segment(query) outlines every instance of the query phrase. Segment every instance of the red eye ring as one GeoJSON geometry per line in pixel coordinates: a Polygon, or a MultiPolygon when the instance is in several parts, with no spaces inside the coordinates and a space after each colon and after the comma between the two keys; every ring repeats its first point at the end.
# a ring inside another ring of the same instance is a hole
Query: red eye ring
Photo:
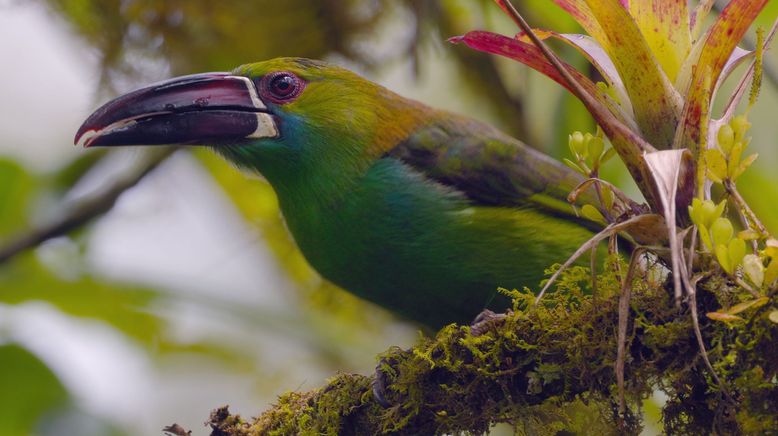
{"type": "Polygon", "coordinates": [[[268,74],[263,76],[259,84],[259,88],[261,96],[277,104],[282,104],[290,102],[296,99],[302,91],[305,85],[304,81],[294,74],[290,72],[281,71],[268,74]]]}

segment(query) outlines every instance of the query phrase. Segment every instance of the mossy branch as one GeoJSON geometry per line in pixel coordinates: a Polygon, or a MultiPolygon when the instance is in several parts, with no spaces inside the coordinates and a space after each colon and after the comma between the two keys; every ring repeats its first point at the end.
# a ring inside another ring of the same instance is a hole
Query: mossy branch
{"type": "MultiPolygon", "coordinates": [[[[532,307],[533,294],[514,291],[515,310],[475,335],[469,327],[449,325],[431,339],[423,339],[409,351],[393,348],[381,355],[381,367],[389,382],[386,397],[394,406],[384,410],[371,395],[374,376],[339,374],[324,387],[305,393],[292,392],[281,396],[272,408],[247,421],[223,408],[214,413],[209,421],[214,435],[359,434],[482,434],[497,422],[509,423],[522,433],[555,434],[561,430],[619,434],[639,432],[641,402],[658,388],[669,396],[663,410],[664,430],[671,433],[728,433],[778,431],[778,418],[770,411],[778,410],[778,352],[773,345],[778,337],[778,325],[768,320],[767,313],[778,305],[774,294],[770,303],[754,311],[747,322],[732,324],[700,319],[701,332],[716,371],[734,389],[734,403],[724,397],[700,358],[688,311],[678,312],[671,292],[662,287],[651,288],[646,278],[636,279],[632,286],[624,375],[624,385],[627,413],[620,416],[616,372],[619,309],[619,284],[612,273],[598,277],[599,289],[612,290],[594,300],[576,288],[576,281],[586,281],[580,267],[559,284],[568,288],[545,297],[541,305],[532,307]]],[[[701,313],[734,304],[742,291],[718,276],[702,284],[697,299],[701,313]]]]}

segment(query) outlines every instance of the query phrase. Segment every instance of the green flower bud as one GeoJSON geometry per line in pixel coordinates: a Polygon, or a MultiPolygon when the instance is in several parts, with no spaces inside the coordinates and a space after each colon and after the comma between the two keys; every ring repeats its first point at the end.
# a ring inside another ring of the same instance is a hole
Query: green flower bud
{"type": "Polygon", "coordinates": [[[719,146],[727,155],[732,147],[734,143],[734,130],[730,125],[726,124],[719,129],[717,137],[719,146]]]}
{"type": "Polygon", "coordinates": [[[711,233],[713,241],[715,245],[726,245],[731,240],[734,233],[734,229],[732,224],[728,218],[720,217],[715,220],[711,226],[711,233]]]}
{"type": "Polygon", "coordinates": [[[588,152],[591,159],[593,163],[598,161],[602,154],[605,146],[603,139],[599,137],[593,136],[587,133],[588,145],[588,152]]]}
{"type": "Polygon", "coordinates": [[[569,137],[569,147],[573,155],[578,158],[585,158],[587,150],[584,134],[579,131],[574,131],[569,137]]]}
{"type": "Polygon", "coordinates": [[[740,115],[733,118],[730,122],[730,124],[734,132],[734,142],[743,142],[747,130],[751,127],[751,123],[747,119],[745,115],[740,115]]]}

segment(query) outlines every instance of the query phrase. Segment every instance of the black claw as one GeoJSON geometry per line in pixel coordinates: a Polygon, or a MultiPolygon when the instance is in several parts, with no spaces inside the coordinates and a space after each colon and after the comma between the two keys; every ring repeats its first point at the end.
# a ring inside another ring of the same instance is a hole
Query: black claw
{"type": "Polygon", "coordinates": [[[377,403],[384,408],[389,408],[393,405],[386,399],[386,389],[389,383],[388,376],[386,372],[381,367],[386,364],[385,360],[382,358],[376,366],[375,371],[375,378],[372,385],[372,390],[373,396],[377,403]]]}
{"type": "Polygon", "coordinates": [[[471,322],[470,327],[471,334],[474,336],[478,336],[482,335],[502,321],[508,316],[504,313],[496,313],[485,308],[482,312],[477,315],[475,319],[471,322]]]}

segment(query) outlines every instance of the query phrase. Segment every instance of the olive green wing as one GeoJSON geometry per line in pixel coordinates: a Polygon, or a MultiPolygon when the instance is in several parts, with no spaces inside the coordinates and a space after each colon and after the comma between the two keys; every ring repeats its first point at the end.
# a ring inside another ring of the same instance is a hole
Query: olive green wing
{"type": "MultiPolygon", "coordinates": [[[[583,181],[583,177],[556,160],[487,125],[474,120],[450,114],[444,114],[431,123],[419,129],[408,138],[389,151],[387,156],[396,158],[433,180],[461,191],[476,205],[515,207],[534,206],[554,213],[578,218],[575,209],[567,201],[568,194],[583,181]]],[[[599,204],[594,194],[589,191],[579,196],[577,206],[588,203],[599,204]]]]}

